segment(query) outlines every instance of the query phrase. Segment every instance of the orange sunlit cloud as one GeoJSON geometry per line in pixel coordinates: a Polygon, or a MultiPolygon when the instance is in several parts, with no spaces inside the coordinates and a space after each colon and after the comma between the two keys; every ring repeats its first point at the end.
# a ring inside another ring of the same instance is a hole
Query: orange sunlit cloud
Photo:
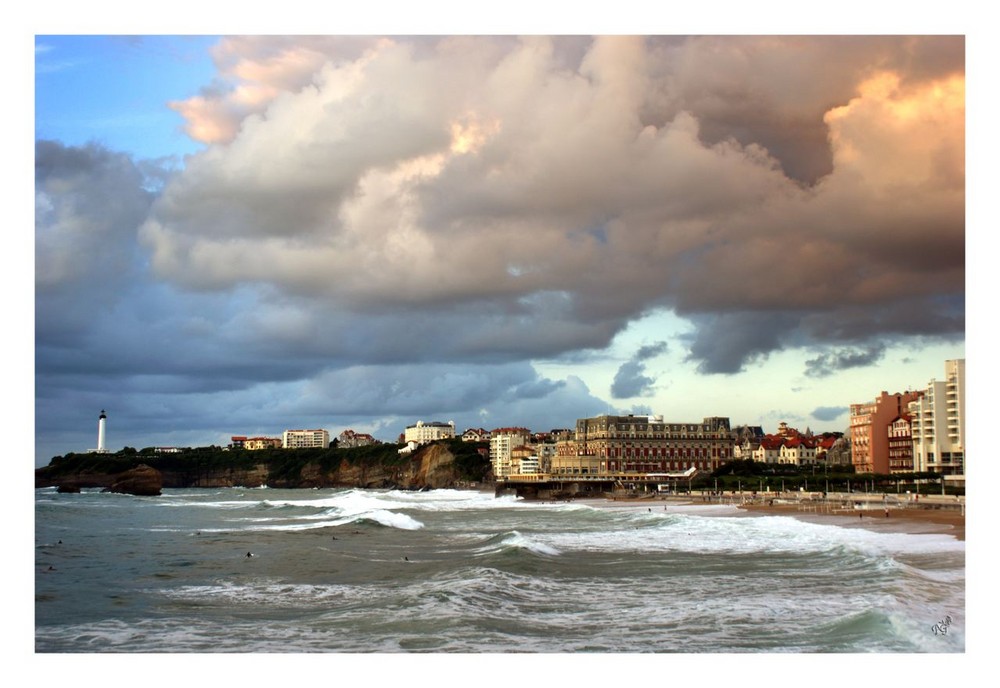
{"type": "Polygon", "coordinates": [[[921,183],[931,178],[949,178],[957,182],[964,179],[964,154],[965,80],[963,75],[954,75],[944,79],[907,87],[900,76],[892,72],[881,72],[859,85],[859,95],[846,105],[829,111],[825,116],[837,170],[851,170],[870,183],[892,185],[921,183]]]}

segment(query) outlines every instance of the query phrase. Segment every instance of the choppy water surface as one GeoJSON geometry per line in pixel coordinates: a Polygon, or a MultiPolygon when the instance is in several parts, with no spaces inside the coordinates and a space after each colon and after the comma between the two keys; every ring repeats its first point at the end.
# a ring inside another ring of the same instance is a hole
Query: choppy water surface
{"type": "Polygon", "coordinates": [[[41,652],[787,652],[964,652],[965,543],[949,535],[877,532],[833,520],[808,522],[785,516],[749,516],[732,507],[707,505],[638,507],[609,504],[543,504],[462,491],[273,490],[232,488],[169,490],[154,499],[102,493],[57,494],[54,489],[36,490],[36,651],[41,652]]]}

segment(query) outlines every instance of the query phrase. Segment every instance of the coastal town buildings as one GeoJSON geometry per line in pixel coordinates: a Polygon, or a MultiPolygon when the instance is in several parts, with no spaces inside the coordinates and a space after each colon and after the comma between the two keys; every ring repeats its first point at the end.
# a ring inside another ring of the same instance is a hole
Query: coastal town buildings
{"type": "Polygon", "coordinates": [[[358,433],[350,429],[345,429],[337,438],[337,443],[340,448],[350,448],[375,445],[381,443],[370,434],[366,433],[358,433]]]}
{"type": "MultiPolygon", "coordinates": [[[[603,415],[577,420],[575,444],[578,459],[576,468],[609,472],[659,472],[692,469],[711,471],[733,458],[734,443],[728,417],[709,417],[700,422],[665,422],[662,415],[629,415],[621,416],[603,415]]],[[[562,466],[564,456],[553,458],[554,466],[557,459],[562,466]]]]}
{"type": "Polygon", "coordinates": [[[286,449],[305,448],[321,448],[329,446],[329,433],[324,429],[317,429],[313,430],[284,430],[282,437],[282,447],[286,449]]]}
{"type": "Polygon", "coordinates": [[[852,462],[857,473],[872,472],[886,474],[890,472],[889,457],[889,428],[908,408],[909,404],[923,396],[924,392],[910,392],[890,394],[883,390],[880,396],[871,402],[850,404],[850,435],[852,462]]]}
{"type": "MultiPolygon", "coordinates": [[[[748,459],[770,465],[829,467],[851,464],[857,473],[902,474],[927,471],[942,474],[952,482],[965,481],[965,359],[946,360],[944,380],[931,379],[925,389],[891,394],[883,390],[873,401],[851,404],[848,434],[830,432],[814,435],[808,427],[803,433],[782,421],[774,434],[766,434],[761,426],[742,425],[731,429],[729,417],[706,417],[700,422],[666,422],[662,415],[601,415],[577,420],[575,428],[534,433],[525,427],[468,428],[461,439],[475,443],[489,439],[489,449],[477,448],[489,457],[494,479],[515,475],[590,475],[633,473],[655,474],[682,471],[713,471],[732,459],[748,459]]],[[[257,450],[273,448],[328,448],[330,435],[323,429],[308,430],[285,430],[281,437],[231,436],[230,449],[257,450]]],[[[399,437],[400,453],[414,452],[421,444],[455,437],[455,422],[415,422],[399,437]]],[[[350,448],[380,443],[372,435],[347,429],[336,438],[339,447],[350,448]]],[[[90,452],[105,452],[107,414],[102,410],[98,420],[98,447],[90,452]]],[[[157,447],[148,449],[156,453],[181,453],[183,448],[157,447]]]]}
{"type": "Polygon", "coordinates": [[[733,456],[734,460],[754,460],[754,452],[756,451],[760,444],[759,440],[755,442],[755,441],[748,439],[734,443],[733,456]]]}
{"type": "Polygon", "coordinates": [[[602,461],[598,456],[580,454],[575,452],[571,454],[561,453],[551,459],[549,473],[559,476],[570,475],[592,475],[609,472],[606,459],[602,461]]]}
{"type": "Polygon", "coordinates": [[[417,423],[406,427],[403,440],[406,443],[415,442],[419,445],[434,441],[441,439],[450,439],[455,437],[455,425],[453,421],[447,423],[439,422],[428,422],[418,421],[417,423]]]}
{"type": "Polygon", "coordinates": [[[741,425],[733,428],[733,434],[734,440],[738,443],[742,443],[746,441],[757,442],[765,435],[762,426],[741,425]]]}
{"type": "Polygon", "coordinates": [[[529,444],[531,439],[531,431],[522,427],[506,427],[492,430],[490,434],[490,459],[494,476],[498,478],[509,475],[514,471],[512,462],[514,449],[529,444]]]}
{"type": "Polygon", "coordinates": [[[911,416],[907,413],[903,413],[890,424],[888,432],[889,473],[914,472],[913,454],[913,440],[911,426],[911,416]]]}
{"type": "Polygon", "coordinates": [[[284,446],[283,438],[271,437],[253,437],[245,439],[244,443],[244,449],[249,450],[261,450],[275,448],[280,448],[284,446]]]}
{"type": "Polygon", "coordinates": [[[539,457],[535,452],[533,446],[526,445],[522,445],[511,450],[511,473],[523,475],[530,474],[536,474],[541,472],[541,465],[539,457]]]}
{"type": "Polygon", "coordinates": [[[519,456],[514,458],[512,464],[514,473],[521,475],[537,474],[541,472],[541,467],[539,457],[532,454],[523,457],[519,456]]]}
{"type": "Polygon", "coordinates": [[[918,471],[933,471],[948,476],[963,476],[965,472],[965,359],[945,360],[945,379],[940,381],[932,379],[920,398],[912,400],[906,409],[911,417],[914,469],[918,471]]]}
{"type": "MultiPolygon", "coordinates": [[[[552,459],[558,455],[558,441],[550,440],[544,442],[540,442],[533,445],[534,453],[538,458],[541,472],[547,472],[551,469],[552,459]]],[[[549,435],[550,439],[553,436],[549,435]]]]}
{"type": "Polygon", "coordinates": [[[839,443],[844,444],[842,433],[828,432],[814,437],[809,428],[803,433],[781,421],[775,434],[764,434],[761,426],[754,426],[752,430],[747,430],[751,426],[744,426],[733,433],[736,440],[733,453],[734,459],[747,459],[768,464],[804,466],[817,465],[826,465],[835,454],[830,453],[839,443]]]}
{"type": "Polygon", "coordinates": [[[274,448],[280,448],[284,446],[283,438],[275,437],[266,437],[260,436],[256,437],[240,436],[231,436],[230,445],[230,449],[258,450],[274,448]]]}
{"type": "Polygon", "coordinates": [[[751,456],[752,460],[762,463],[771,464],[775,464],[779,463],[783,441],[781,438],[773,436],[764,436],[757,444],[751,456]]]}
{"type": "Polygon", "coordinates": [[[816,457],[817,463],[825,464],[829,465],[833,456],[831,451],[842,438],[842,433],[824,433],[816,438],[816,457]]]}
{"type": "Polygon", "coordinates": [[[789,464],[799,466],[816,465],[816,443],[813,439],[806,437],[794,437],[783,442],[779,451],[779,464],[789,464]]]}
{"type": "Polygon", "coordinates": [[[489,441],[490,437],[490,432],[482,428],[470,428],[465,431],[462,436],[462,440],[466,442],[478,442],[489,441]]]}
{"type": "Polygon", "coordinates": [[[544,441],[554,444],[568,440],[575,439],[575,429],[571,428],[556,428],[558,429],[553,429],[546,433],[547,437],[544,441]]]}
{"type": "Polygon", "coordinates": [[[851,465],[851,450],[849,437],[841,433],[826,433],[822,442],[823,446],[818,450],[818,454],[822,451],[822,459],[825,464],[829,466],[844,466],[851,465]]]}

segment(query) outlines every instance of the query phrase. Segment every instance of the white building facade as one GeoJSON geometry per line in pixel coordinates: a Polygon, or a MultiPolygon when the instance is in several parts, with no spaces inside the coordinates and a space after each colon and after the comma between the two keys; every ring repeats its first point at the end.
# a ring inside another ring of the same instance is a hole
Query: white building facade
{"type": "Polygon", "coordinates": [[[286,449],[307,448],[321,448],[328,447],[329,443],[329,432],[320,428],[315,430],[287,430],[283,432],[282,441],[282,447],[286,449]]]}
{"type": "Polygon", "coordinates": [[[455,437],[455,425],[453,420],[447,423],[437,422],[432,422],[426,423],[422,421],[418,421],[415,425],[407,426],[404,435],[404,443],[415,442],[418,444],[423,444],[442,439],[450,439],[455,437]]]}
{"type": "Polygon", "coordinates": [[[495,479],[508,476],[515,472],[512,460],[512,450],[516,447],[528,445],[531,435],[530,431],[524,428],[503,428],[492,431],[490,439],[490,459],[495,479]]]}
{"type": "Polygon", "coordinates": [[[909,409],[913,447],[913,462],[915,472],[932,471],[948,476],[964,476],[966,461],[964,449],[965,437],[965,359],[945,360],[945,381],[931,380],[923,397],[909,404],[909,409]]]}
{"type": "Polygon", "coordinates": [[[512,469],[514,473],[522,475],[533,474],[537,474],[541,472],[541,464],[538,455],[532,455],[527,457],[520,457],[512,460],[512,469]]]}

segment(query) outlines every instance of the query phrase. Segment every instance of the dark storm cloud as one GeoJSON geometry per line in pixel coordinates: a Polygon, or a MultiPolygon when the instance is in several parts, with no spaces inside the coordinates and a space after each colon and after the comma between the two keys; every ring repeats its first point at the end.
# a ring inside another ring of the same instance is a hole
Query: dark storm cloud
{"type": "Polygon", "coordinates": [[[46,316],[40,324],[62,328],[77,326],[79,319],[87,317],[101,302],[113,301],[136,276],[138,255],[134,239],[137,228],[146,218],[154,196],[143,188],[149,176],[125,154],[112,152],[95,144],[82,147],[69,147],[53,141],[37,141],[35,148],[35,282],[37,297],[47,301],[42,309],[46,316]],[[81,313],[79,307],[89,305],[89,309],[81,313]]]}
{"type": "Polygon", "coordinates": [[[772,351],[783,348],[787,339],[796,332],[797,321],[793,314],[744,312],[746,313],[726,313],[710,317],[697,317],[692,320],[698,328],[691,338],[688,360],[698,361],[698,371],[707,374],[730,374],[742,371],[747,365],[765,357],[772,351]]]}
{"type": "Polygon", "coordinates": [[[643,363],[632,360],[625,363],[620,366],[614,378],[611,388],[612,397],[618,399],[640,396],[650,393],[652,386],[656,380],[641,374],[646,370],[643,363]]]}
{"type": "Polygon", "coordinates": [[[849,412],[849,407],[818,407],[812,411],[811,416],[816,419],[821,421],[828,422],[835,420],[849,412]]]}
{"type": "Polygon", "coordinates": [[[614,378],[611,388],[612,398],[621,399],[650,395],[657,379],[645,376],[645,361],[667,351],[667,342],[659,342],[654,344],[642,346],[631,359],[620,366],[614,378]]]}
{"type": "Polygon", "coordinates": [[[868,347],[857,349],[842,349],[830,351],[812,359],[807,360],[805,374],[810,377],[819,378],[827,377],[839,371],[853,368],[870,366],[882,359],[885,355],[886,347],[882,344],[874,344],[868,347]]]}
{"type": "Polygon", "coordinates": [[[660,341],[653,344],[642,346],[636,353],[633,358],[633,360],[644,361],[667,352],[668,348],[667,342],[660,341]]]}
{"type": "MultiPolygon", "coordinates": [[[[225,292],[185,292],[149,279],[135,236],[149,209],[151,181],[170,172],[93,145],[76,149],[51,142],[38,143],[36,193],[37,215],[36,443],[39,460],[93,446],[97,412],[108,409],[110,446],[225,444],[230,434],[278,434],[289,427],[334,427],[365,424],[390,440],[416,418],[436,411],[476,427],[492,416],[505,425],[515,414],[525,426],[537,422],[555,427],[573,423],[573,413],[593,413],[604,406],[579,379],[553,380],[539,376],[527,362],[503,363],[524,354],[501,339],[491,345],[489,334],[495,327],[517,327],[525,309],[461,306],[434,319],[419,313],[384,313],[361,317],[253,285],[225,292]]],[[[552,302],[533,301],[551,320],[550,336],[557,342],[562,325],[577,328],[552,302]]]]}

